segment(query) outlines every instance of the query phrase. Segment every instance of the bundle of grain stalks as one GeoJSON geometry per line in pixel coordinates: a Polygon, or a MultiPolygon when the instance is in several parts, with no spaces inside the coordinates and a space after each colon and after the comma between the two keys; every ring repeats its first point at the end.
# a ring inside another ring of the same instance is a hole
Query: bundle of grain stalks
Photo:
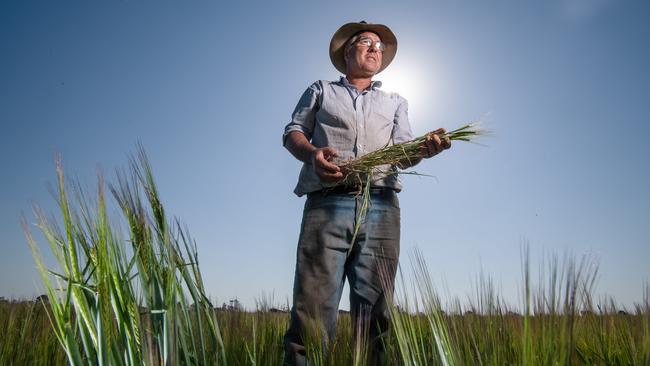
{"type": "MultiPolygon", "coordinates": [[[[388,146],[365,155],[353,160],[337,163],[345,174],[342,184],[349,185],[364,185],[368,180],[368,175],[372,174],[375,167],[386,165],[398,165],[405,162],[417,161],[427,155],[426,151],[423,147],[425,142],[431,139],[434,133],[430,132],[413,140],[398,144],[388,146]]],[[[440,134],[437,134],[441,140],[448,138],[452,140],[471,142],[478,136],[487,134],[487,131],[479,127],[477,122],[472,122],[452,131],[440,134]]]]}
{"type": "Polygon", "coordinates": [[[354,244],[360,225],[364,218],[370,202],[370,189],[374,174],[379,173],[384,175],[397,174],[419,174],[412,172],[401,172],[392,168],[394,166],[411,165],[427,155],[426,148],[423,148],[426,141],[431,140],[434,133],[442,140],[447,138],[451,140],[473,142],[476,137],[486,135],[490,132],[480,127],[478,122],[472,122],[450,132],[440,133],[430,132],[413,140],[398,144],[388,146],[362,156],[356,159],[336,163],[344,173],[344,177],[339,185],[354,186],[359,187],[359,193],[362,198],[361,210],[356,222],[350,250],[354,244]],[[378,170],[382,166],[391,166],[390,171],[378,170]]]}

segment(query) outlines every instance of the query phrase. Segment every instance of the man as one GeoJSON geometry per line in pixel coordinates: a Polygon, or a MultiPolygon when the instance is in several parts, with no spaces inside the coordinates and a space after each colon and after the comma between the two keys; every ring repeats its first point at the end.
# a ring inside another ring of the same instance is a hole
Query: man
{"type": "MultiPolygon", "coordinates": [[[[360,187],[336,184],[345,176],[335,162],[355,158],[388,145],[414,139],[408,121],[406,100],[397,94],[379,90],[381,83],[371,79],[388,66],[396,54],[397,40],[392,31],[385,25],[362,22],[344,24],[333,36],[330,45],[330,58],[335,67],[346,76],[335,82],[317,81],[311,85],[302,96],[283,135],[284,146],[298,159],[304,163],[294,192],[299,196],[307,195],[298,244],[291,323],[285,335],[285,364],[302,366],[308,362],[302,336],[315,333],[326,343],[335,336],[338,307],[345,279],[349,280],[351,314],[356,331],[365,325],[371,342],[370,364],[380,363],[383,354],[382,336],[386,333],[390,322],[384,290],[388,284],[392,289],[399,255],[400,213],[397,193],[402,189],[394,166],[379,167],[373,175],[371,202],[355,242],[351,243],[361,204],[360,187]]],[[[421,149],[428,158],[450,147],[449,139],[442,140],[435,134],[445,132],[441,129],[431,133],[421,149]]],[[[419,161],[403,161],[398,168],[408,168],[419,161]]]]}

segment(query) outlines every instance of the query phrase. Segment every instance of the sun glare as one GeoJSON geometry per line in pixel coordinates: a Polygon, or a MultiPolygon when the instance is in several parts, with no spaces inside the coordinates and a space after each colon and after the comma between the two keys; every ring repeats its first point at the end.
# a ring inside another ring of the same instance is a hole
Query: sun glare
{"type": "MultiPolygon", "coordinates": [[[[376,79],[382,82],[381,90],[392,92],[396,92],[408,100],[409,104],[409,113],[410,117],[424,117],[432,107],[429,101],[434,100],[434,93],[435,89],[428,75],[423,72],[423,69],[412,63],[402,62],[396,62],[389,66],[386,70],[377,76],[376,79]]],[[[409,118],[413,127],[425,123],[421,118],[409,118]]]]}
{"type": "Polygon", "coordinates": [[[398,93],[410,101],[415,101],[418,95],[417,84],[413,81],[413,76],[409,70],[405,68],[400,69],[386,70],[379,78],[382,83],[382,90],[398,93]]]}

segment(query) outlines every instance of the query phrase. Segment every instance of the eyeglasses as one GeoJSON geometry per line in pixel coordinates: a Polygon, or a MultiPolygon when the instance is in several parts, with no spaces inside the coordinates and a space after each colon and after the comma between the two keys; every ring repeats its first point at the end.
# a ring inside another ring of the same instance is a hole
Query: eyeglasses
{"type": "Polygon", "coordinates": [[[386,48],[386,44],[380,41],[376,41],[368,37],[360,37],[356,42],[356,43],[367,47],[370,48],[374,46],[378,51],[383,52],[386,48]]]}

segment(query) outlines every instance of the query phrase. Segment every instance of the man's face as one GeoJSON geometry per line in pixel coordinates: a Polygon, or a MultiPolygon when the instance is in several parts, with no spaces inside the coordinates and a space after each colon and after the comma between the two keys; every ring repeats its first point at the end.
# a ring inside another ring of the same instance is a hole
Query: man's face
{"type": "Polygon", "coordinates": [[[368,46],[358,43],[352,45],[348,50],[345,55],[347,70],[347,75],[358,77],[372,77],[380,69],[382,62],[382,52],[374,46],[374,42],[381,40],[377,34],[370,32],[363,32],[358,35],[358,38],[369,38],[373,40],[373,46],[368,47],[368,46]]]}

